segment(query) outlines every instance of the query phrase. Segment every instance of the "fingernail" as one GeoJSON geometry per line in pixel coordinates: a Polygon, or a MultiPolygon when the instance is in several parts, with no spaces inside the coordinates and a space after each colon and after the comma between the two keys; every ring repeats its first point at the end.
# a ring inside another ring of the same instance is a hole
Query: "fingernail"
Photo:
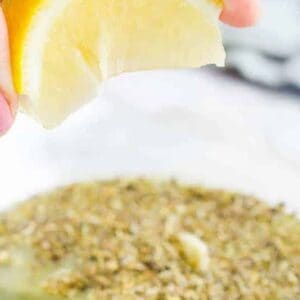
{"type": "Polygon", "coordinates": [[[13,121],[13,117],[9,106],[4,96],[0,94],[0,135],[4,134],[12,125],[13,121]]]}

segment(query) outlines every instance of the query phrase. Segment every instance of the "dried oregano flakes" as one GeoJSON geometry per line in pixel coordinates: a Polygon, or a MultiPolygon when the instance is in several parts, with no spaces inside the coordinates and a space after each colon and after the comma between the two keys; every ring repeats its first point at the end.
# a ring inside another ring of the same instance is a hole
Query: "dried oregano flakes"
{"type": "Polygon", "coordinates": [[[272,207],[252,197],[194,186],[184,186],[173,181],[157,182],[144,179],[120,180],[73,185],[37,197],[2,215],[0,223],[0,296],[9,294],[22,300],[22,295],[28,295],[34,299],[70,299],[74,300],[123,299],[210,299],[214,300],[237,299],[300,299],[300,222],[295,216],[286,213],[283,206],[272,207]]]}

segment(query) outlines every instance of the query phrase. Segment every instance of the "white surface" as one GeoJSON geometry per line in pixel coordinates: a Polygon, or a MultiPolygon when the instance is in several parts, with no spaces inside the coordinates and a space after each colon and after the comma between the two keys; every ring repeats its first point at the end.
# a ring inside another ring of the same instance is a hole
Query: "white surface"
{"type": "Polygon", "coordinates": [[[73,181],[119,175],[148,175],[162,177],[171,176],[216,187],[223,187],[257,195],[271,202],[285,201],[290,209],[300,211],[300,101],[287,96],[257,89],[217,73],[203,69],[199,71],[173,71],[151,72],[125,75],[107,82],[102,88],[103,96],[72,116],[60,127],[52,131],[46,131],[21,113],[13,130],[6,136],[0,139],[0,207],[5,207],[34,193],[73,181]]]}

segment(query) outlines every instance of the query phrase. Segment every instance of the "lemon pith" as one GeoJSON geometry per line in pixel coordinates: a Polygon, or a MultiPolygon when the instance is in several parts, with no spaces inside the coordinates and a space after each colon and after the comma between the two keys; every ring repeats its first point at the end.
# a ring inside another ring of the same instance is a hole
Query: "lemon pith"
{"type": "Polygon", "coordinates": [[[97,94],[97,88],[102,81],[110,77],[124,72],[163,68],[196,67],[208,64],[224,65],[224,53],[217,21],[221,5],[220,0],[62,0],[4,0],[2,4],[10,32],[13,73],[14,82],[18,93],[26,95],[28,100],[23,102],[24,108],[46,127],[53,127],[66,118],[69,113],[75,110],[97,94]]]}

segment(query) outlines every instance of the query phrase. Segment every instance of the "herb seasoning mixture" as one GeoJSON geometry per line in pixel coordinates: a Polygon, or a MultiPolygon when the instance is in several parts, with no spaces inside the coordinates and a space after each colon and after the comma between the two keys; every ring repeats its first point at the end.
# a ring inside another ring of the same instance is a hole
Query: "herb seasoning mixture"
{"type": "Polygon", "coordinates": [[[300,299],[300,222],[295,216],[285,213],[282,205],[272,208],[252,197],[199,187],[181,185],[174,181],[164,182],[155,182],[142,179],[77,184],[37,197],[0,216],[0,299],[42,299],[103,300],[108,299],[207,300],[227,300],[238,299],[295,300],[300,299]]]}

